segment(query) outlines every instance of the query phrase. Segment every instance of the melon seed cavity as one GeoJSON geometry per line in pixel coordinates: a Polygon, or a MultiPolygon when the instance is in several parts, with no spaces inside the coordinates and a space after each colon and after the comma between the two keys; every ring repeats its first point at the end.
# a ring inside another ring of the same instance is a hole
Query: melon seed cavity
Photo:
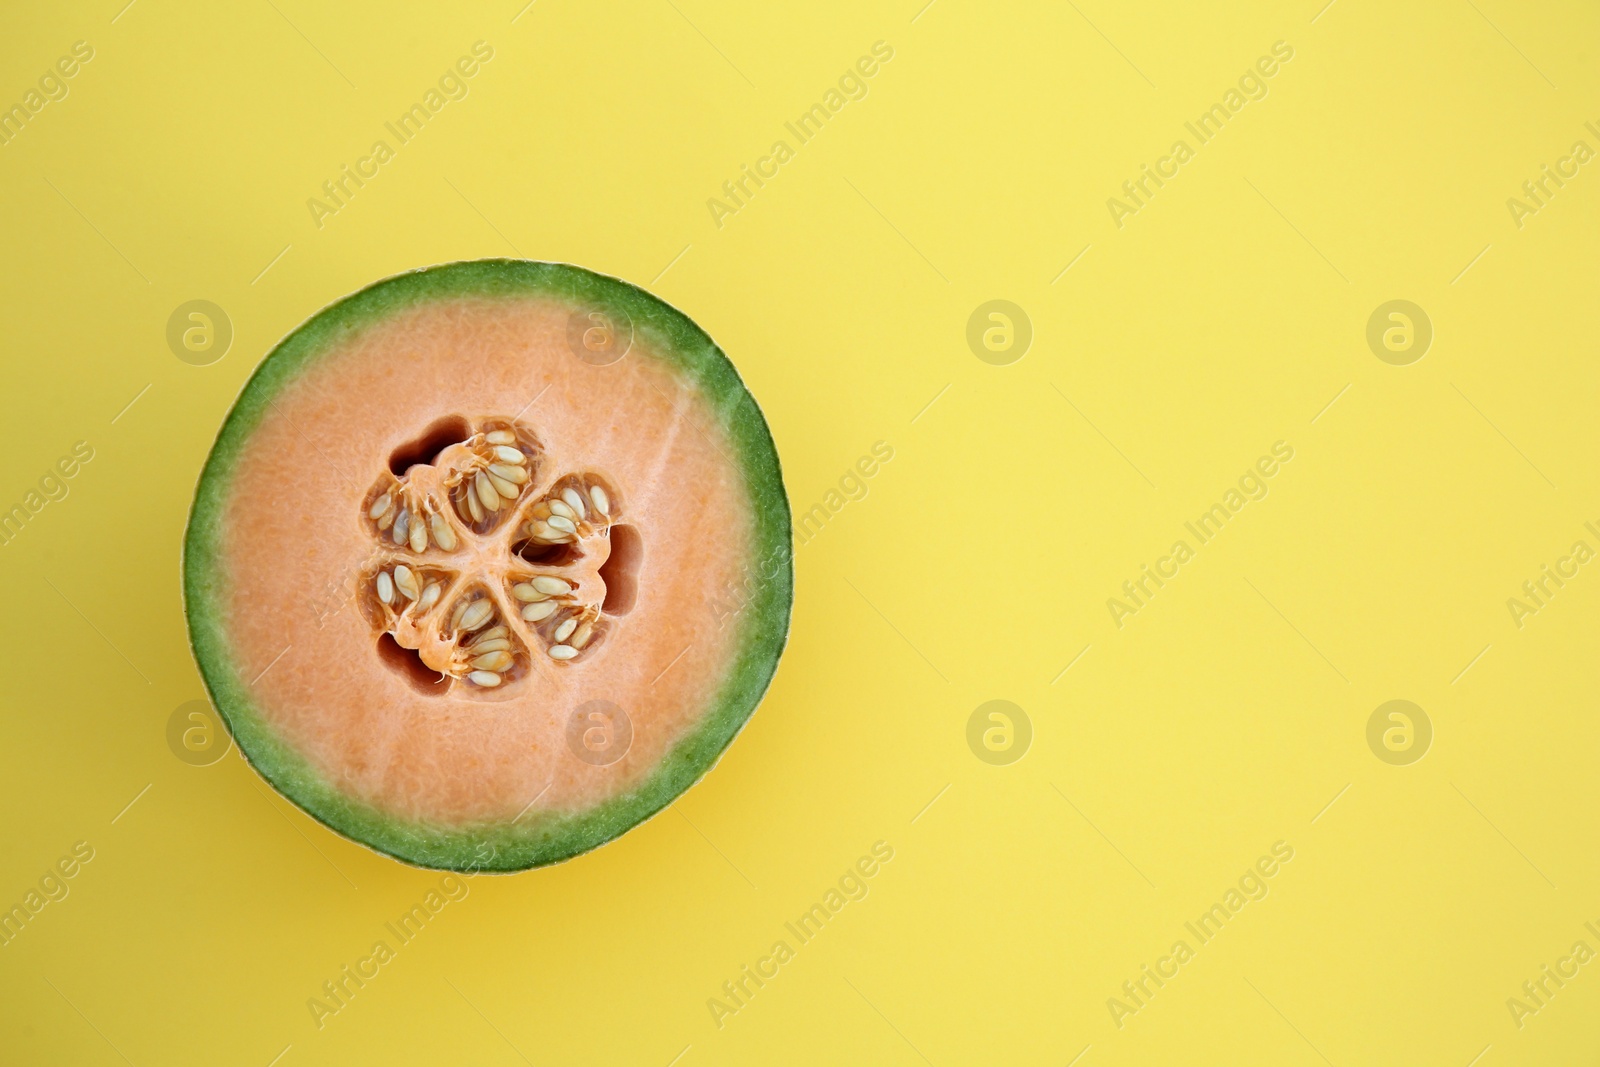
{"type": "Polygon", "coordinates": [[[421,686],[424,692],[502,693],[560,670],[576,668],[597,652],[618,619],[605,611],[606,589],[599,567],[611,554],[610,534],[622,513],[612,484],[591,471],[546,476],[546,450],[530,428],[511,419],[449,417],[436,422],[425,437],[428,447],[396,453],[406,458],[382,472],[368,495],[360,517],[374,548],[361,583],[363,612],[374,630],[375,652],[387,664],[416,677],[433,671],[441,684],[421,686]],[[462,439],[441,444],[436,440],[441,425],[462,439]],[[403,649],[415,662],[396,659],[403,649]]]}

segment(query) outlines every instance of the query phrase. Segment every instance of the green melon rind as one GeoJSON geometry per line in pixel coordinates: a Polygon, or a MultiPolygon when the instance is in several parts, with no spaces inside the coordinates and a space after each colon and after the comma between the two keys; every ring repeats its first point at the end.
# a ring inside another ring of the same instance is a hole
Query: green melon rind
{"type": "Polygon", "coordinates": [[[337,832],[406,863],[446,870],[514,871],[561,862],[613,839],[658,812],[710,770],[753,712],[771,681],[786,641],[793,596],[791,515],[774,444],[766,421],[732,364],[707,334],[685,315],[634,285],[570,265],[516,260],[482,260],[439,265],[387,278],[320,311],[282,340],[246,383],[224,423],[199,480],[184,543],[183,582],[191,645],[209,695],[247,760],[289,800],[337,832]],[[675,366],[699,391],[719,421],[743,472],[753,506],[753,555],[742,592],[727,604],[732,614],[707,624],[738,626],[738,647],[724,682],[701,723],[672,748],[655,771],[633,790],[581,813],[470,826],[429,826],[405,821],[337,791],[271,729],[256,706],[228,645],[224,621],[227,576],[222,557],[223,515],[235,465],[273,397],[312,362],[367,325],[422,302],[463,298],[512,299],[539,295],[628,316],[637,340],[675,366]]]}

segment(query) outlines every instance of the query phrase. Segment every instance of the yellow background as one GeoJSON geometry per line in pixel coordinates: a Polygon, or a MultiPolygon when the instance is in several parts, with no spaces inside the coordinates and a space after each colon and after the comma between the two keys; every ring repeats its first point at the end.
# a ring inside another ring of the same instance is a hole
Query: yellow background
{"type": "Polygon", "coordinates": [[[0,743],[0,907],[10,908],[79,839],[97,854],[0,955],[0,1059],[17,1064],[673,1063],[1430,1064],[1588,1063],[1600,1045],[1600,965],[1590,964],[1519,1030],[1505,1003],[1600,919],[1595,627],[1600,618],[1600,566],[1590,564],[1519,630],[1505,602],[1600,520],[1594,319],[1600,163],[1591,163],[1519,230],[1504,202],[1600,121],[1593,5],[1475,0],[1189,5],[903,3],[755,5],[704,0],[366,5],[108,3],[12,7],[0,21],[0,101],[9,105],[80,38],[96,55],[0,154],[5,372],[1,506],[10,508],[80,439],[96,456],[0,553],[7,699],[0,743]],[[337,838],[272,794],[236,755],[194,768],[168,750],[167,719],[202,691],[186,646],[178,577],[180,538],[196,473],[235,391],[277,338],[327,302],[400,269],[452,259],[516,254],[578,263],[643,284],[691,315],[727,348],[772,422],[797,512],[820,500],[877,440],[895,457],[800,551],[791,643],[769,697],[719,767],[671,810],[598,852],[552,870],[477,880],[319,1031],[305,1003],[439,881],[337,838]],[[1105,603],[1279,439],[1296,449],[1270,486],[1120,630],[1105,603]],[[1106,1005],[1279,839],[1296,849],[1271,886],[1119,1030],[1106,1005]],[[321,230],[305,203],[480,39],[495,58],[321,230]],[[1121,230],[1105,204],[1280,39],[1295,58],[1121,230]],[[720,1030],[706,1004],[879,839],[896,857],[720,1030]],[[706,203],[880,39],[895,58],[720,229],[706,203]],[[1373,308],[1400,297],[1424,307],[1436,333],[1425,359],[1402,368],[1378,361],[1363,338],[1373,308]],[[236,336],[219,363],[192,367],[166,347],[167,316],[192,298],[224,307],[236,336]],[[1426,709],[1436,736],[1420,763],[1388,766],[1365,742],[1372,709],[1402,697],[1426,709]],[[992,367],[967,349],[967,317],[990,298],[1025,308],[1035,340],[1020,362],[992,367]],[[967,718],[992,698],[1019,704],[1035,734],[1021,761],[992,767],[967,748],[967,718]]]}

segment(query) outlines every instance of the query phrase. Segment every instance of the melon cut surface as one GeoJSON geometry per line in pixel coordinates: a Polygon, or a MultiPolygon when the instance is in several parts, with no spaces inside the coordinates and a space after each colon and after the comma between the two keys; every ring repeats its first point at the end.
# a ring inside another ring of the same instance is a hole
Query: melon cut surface
{"type": "Polygon", "coordinates": [[[497,260],[442,265],[386,279],[323,310],[279,343],[251,377],[224,423],[199,481],[184,547],[184,592],[192,645],[208,691],[246,759],[286,797],[337,832],[411,864],[457,870],[517,870],[560,861],[609,841],[662,808],[708,771],[752,713],[773,676],[786,638],[793,592],[790,514],[774,444],[758,407],[723,352],[687,317],[639,288],[570,265],[497,260]]]}

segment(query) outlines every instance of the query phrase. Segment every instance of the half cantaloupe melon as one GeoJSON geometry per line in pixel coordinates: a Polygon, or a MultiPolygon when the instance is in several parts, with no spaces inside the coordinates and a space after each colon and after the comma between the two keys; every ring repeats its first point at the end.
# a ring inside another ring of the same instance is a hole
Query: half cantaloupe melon
{"type": "Polygon", "coordinates": [[[413,865],[459,870],[517,870],[564,860],[616,837],[664,807],[710,768],[753,711],[773,675],[786,638],[793,592],[790,514],[774,444],[761,412],[722,351],[687,317],[638,288],[572,266],[497,259],[437,266],[382,281],[323,310],[283,340],[251,377],[224,423],[199,483],[184,546],[184,589],[192,646],[209,692],[247,760],[285,796],[334,830],[413,865]]]}

